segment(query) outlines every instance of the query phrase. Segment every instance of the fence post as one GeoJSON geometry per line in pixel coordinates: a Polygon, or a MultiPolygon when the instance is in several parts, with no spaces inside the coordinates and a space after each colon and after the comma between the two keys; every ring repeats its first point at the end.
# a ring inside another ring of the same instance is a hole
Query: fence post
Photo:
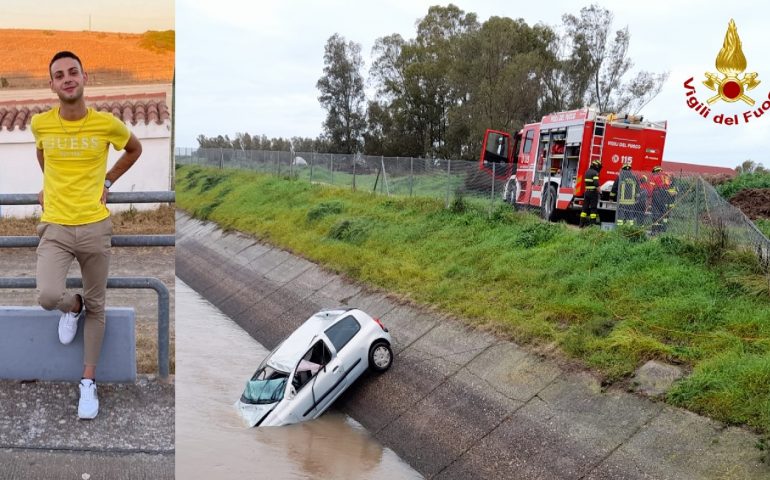
{"type": "Polygon", "coordinates": [[[280,156],[278,151],[275,151],[276,162],[277,170],[277,174],[279,177],[281,172],[280,169],[280,156]]]}
{"type": "Polygon", "coordinates": [[[449,203],[451,184],[451,159],[447,159],[447,182],[446,193],[445,208],[449,208],[449,203]]]}
{"type": "Polygon", "coordinates": [[[224,159],[223,158],[223,149],[224,148],[220,147],[220,158],[219,167],[221,171],[223,168],[224,159]]]}
{"type": "Polygon", "coordinates": [[[355,191],[356,189],[356,170],[357,156],[354,156],[353,159],[353,173],[352,190],[355,191]]]}
{"type": "Polygon", "coordinates": [[[413,194],[413,184],[414,180],[413,167],[413,157],[410,156],[410,169],[409,188],[409,192],[410,198],[413,194]]]}
{"type": "Polygon", "coordinates": [[[330,154],[330,184],[333,185],[334,185],[333,174],[333,154],[330,154]]]}
{"type": "Polygon", "coordinates": [[[294,162],[294,156],[293,152],[290,152],[289,159],[289,175],[290,179],[293,178],[294,162]]]}
{"type": "Polygon", "coordinates": [[[314,183],[313,182],[313,169],[315,161],[315,158],[316,152],[311,152],[311,156],[310,173],[310,184],[314,183]]]}
{"type": "Polygon", "coordinates": [[[696,240],[699,235],[699,220],[700,222],[699,213],[700,208],[699,203],[699,186],[702,178],[699,175],[696,180],[695,197],[695,208],[694,223],[695,221],[694,228],[694,236],[696,240]]]}
{"type": "Polygon", "coordinates": [[[490,217],[494,206],[495,185],[496,171],[496,162],[492,162],[493,168],[492,183],[491,188],[490,209],[490,217]]]}
{"type": "Polygon", "coordinates": [[[384,155],[381,155],[381,165],[382,177],[381,188],[380,193],[382,196],[382,190],[385,189],[385,185],[386,173],[384,162],[384,155]]]}

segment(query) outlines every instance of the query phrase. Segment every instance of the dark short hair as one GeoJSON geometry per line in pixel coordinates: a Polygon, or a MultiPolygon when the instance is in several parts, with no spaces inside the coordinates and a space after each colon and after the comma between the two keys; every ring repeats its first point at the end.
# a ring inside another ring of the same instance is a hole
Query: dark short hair
{"type": "Polygon", "coordinates": [[[83,70],[82,62],[77,55],[70,51],[60,51],[53,56],[49,64],[49,74],[52,78],[51,68],[53,63],[57,60],[63,58],[71,58],[77,61],[80,66],[81,70],[83,70]]]}

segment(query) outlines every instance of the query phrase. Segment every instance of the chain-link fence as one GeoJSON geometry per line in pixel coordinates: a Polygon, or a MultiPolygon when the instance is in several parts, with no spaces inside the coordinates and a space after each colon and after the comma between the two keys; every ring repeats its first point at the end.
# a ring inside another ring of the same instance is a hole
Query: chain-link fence
{"type": "Polygon", "coordinates": [[[611,196],[617,201],[616,224],[637,227],[653,234],[667,233],[676,236],[702,241],[708,244],[725,246],[729,244],[754,251],[766,272],[770,266],[770,241],[742,211],[725,200],[709,182],[696,175],[657,175],[647,172],[622,171],[611,196]]]}
{"type": "MultiPolygon", "coordinates": [[[[387,195],[432,197],[441,199],[447,207],[459,196],[470,202],[488,204],[491,211],[504,201],[505,185],[510,173],[502,164],[489,164],[490,171],[480,170],[477,162],[473,161],[398,157],[251,150],[179,148],[176,157],[177,164],[191,164],[220,168],[242,169],[291,177],[314,183],[321,183],[387,195]]],[[[713,187],[700,176],[674,175],[656,175],[649,172],[621,171],[616,187],[602,193],[603,200],[615,200],[617,209],[614,223],[654,234],[664,233],[711,243],[731,244],[755,252],[765,272],[770,266],[770,241],[741,211],[724,200],[713,187]]]]}
{"type": "Polygon", "coordinates": [[[430,159],[411,157],[392,157],[304,152],[290,152],[250,150],[214,149],[181,149],[177,149],[176,160],[177,164],[193,164],[218,168],[245,169],[258,172],[289,176],[314,183],[321,183],[387,195],[431,197],[442,199],[448,207],[458,194],[476,201],[487,201],[492,205],[502,202],[502,193],[505,183],[502,169],[494,181],[492,176],[479,170],[476,162],[460,160],[430,159]]]}

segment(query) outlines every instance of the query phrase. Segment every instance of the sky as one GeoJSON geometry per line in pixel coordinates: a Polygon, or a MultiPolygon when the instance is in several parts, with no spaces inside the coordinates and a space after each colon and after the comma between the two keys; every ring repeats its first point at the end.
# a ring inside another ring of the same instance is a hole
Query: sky
{"type": "MultiPolygon", "coordinates": [[[[365,63],[364,76],[368,78],[372,47],[376,39],[397,32],[406,39],[415,38],[417,21],[438,1],[410,0],[387,0],[371,2],[348,0],[327,0],[319,3],[306,0],[263,1],[243,0],[176,0],[177,60],[176,146],[197,147],[196,137],[200,134],[211,136],[245,132],[273,137],[319,136],[326,113],[319,105],[316,83],[323,71],[323,51],[326,40],[335,33],[361,44],[365,63]]],[[[661,93],[640,112],[648,119],[668,121],[667,141],[664,156],[665,160],[733,167],[748,159],[770,165],[770,108],[765,116],[743,123],[742,113],[753,109],[741,101],[730,104],[718,100],[708,118],[704,118],[687,106],[685,81],[694,76],[695,96],[702,103],[714,94],[703,85],[705,71],[717,73],[714,60],[720,51],[730,17],[735,20],[747,60],[747,72],[756,72],[761,83],[748,93],[755,101],[754,110],[770,98],[770,35],[767,30],[770,7],[758,0],[738,2],[650,0],[642,2],[603,0],[596,2],[614,13],[613,30],[628,26],[631,36],[629,55],[634,63],[633,71],[669,72],[669,78],[661,93]],[[739,125],[715,124],[716,114],[739,115],[739,125]]],[[[523,19],[529,24],[560,25],[562,13],[578,14],[581,7],[590,4],[559,0],[544,2],[501,2],[497,0],[457,0],[453,3],[467,12],[476,12],[480,23],[495,15],[523,19]]]]}
{"type": "Polygon", "coordinates": [[[140,33],[150,30],[167,30],[174,29],[174,0],[136,0],[129,2],[114,0],[70,0],[66,2],[47,0],[0,0],[0,28],[65,30],[72,31],[100,31],[109,32],[140,33]]]}
{"type": "MultiPolygon", "coordinates": [[[[0,0],[0,28],[33,28],[70,30],[119,31],[131,33],[176,28],[176,146],[196,147],[198,134],[232,136],[238,131],[277,137],[315,137],[320,134],[325,114],[319,103],[316,83],[323,71],[323,50],[327,39],[335,33],[361,44],[365,64],[364,75],[368,78],[372,47],[376,39],[397,32],[407,39],[415,37],[416,23],[436,0],[387,0],[366,2],[350,0],[217,0],[136,0],[127,10],[123,1],[70,0],[63,11],[62,3],[49,0],[0,0]]],[[[668,134],[664,158],[670,160],[733,167],[748,159],[770,165],[770,114],[744,122],[742,113],[762,109],[762,103],[770,100],[770,35],[765,33],[770,7],[758,0],[739,2],[650,0],[643,2],[600,0],[596,3],[614,12],[614,30],[628,26],[631,36],[629,55],[634,62],[633,71],[669,72],[669,78],[661,93],[640,112],[648,119],[668,121],[668,134]],[[693,76],[694,97],[702,103],[714,94],[703,85],[705,71],[717,73],[714,65],[730,18],[735,19],[747,61],[747,72],[758,72],[759,86],[746,93],[756,101],[754,106],[716,101],[708,118],[704,118],[687,106],[685,81],[693,76]],[[716,114],[739,115],[739,125],[715,124],[716,114]]],[[[495,15],[522,18],[531,25],[538,23],[560,26],[563,13],[577,14],[584,4],[563,0],[551,0],[545,8],[541,2],[501,2],[497,0],[455,0],[455,4],[467,12],[476,12],[480,23],[495,15]]],[[[372,84],[366,91],[373,97],[372,84]]]]}

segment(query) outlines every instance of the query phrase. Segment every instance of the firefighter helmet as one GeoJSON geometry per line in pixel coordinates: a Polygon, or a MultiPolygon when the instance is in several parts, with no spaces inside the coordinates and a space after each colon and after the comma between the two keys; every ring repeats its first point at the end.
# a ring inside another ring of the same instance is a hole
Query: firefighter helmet
{"type": "Polygon", "coordinates": [[[657,173],[663,170],[662,169],[660,166],[654,166],[652,170],[653,173],[657,173]]]}
{"type": "Polygon", "coordinates": [[[600,160],[594,160],[591,162],[591,166],[594,167],[601,167],[602,163],[600,160]]]}
{"type": "Polygon", "coordinates": [[[642,175],[641,180],[640,178],[641,183],[646,183],[648,181],[648,177],[646,175],[642,175]]]}
{"type": "Polygon", "coordinates": [[[623,170],[631,170],[631,165],[629,163],[625,163],[622,167],[623,170]]]}

